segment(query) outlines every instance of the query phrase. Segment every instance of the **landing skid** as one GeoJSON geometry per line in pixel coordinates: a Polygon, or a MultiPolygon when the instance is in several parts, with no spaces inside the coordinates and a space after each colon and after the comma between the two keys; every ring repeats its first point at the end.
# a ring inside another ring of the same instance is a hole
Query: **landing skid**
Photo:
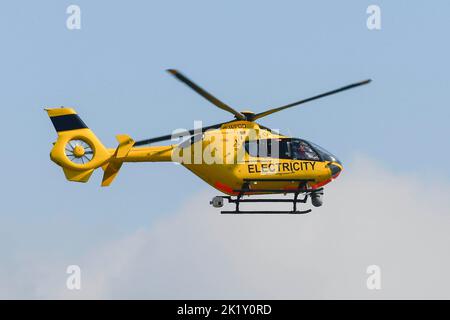
{"type": "Polygon", "coordinates": [[[245,179],[241,189],[236,190],[232,190],[238,194],[237,196],[217,196],[209,203],[217,208],[222,207],[224,203],[224,199],[228,200],[228,203],[235,203],[235,210],[231,211],[221,211],[221,214],[306,214],[312,211],[311,209],[305,210],[297,210],[297,203],[306,203],[312,191],[307,188],[307,183],[313,180],[298,179],[296,180],[274,179],[245,179]],[[269,211],[253,210],[249,211],[240,209],[239,207],[240,203],[292,203],[292,210],[288,211],[269,211]],[[271,189],[264,189],[252,190],[250,186],[252,182],[258,182],[261,181],[289,181],[299,183],[296,189],[287,190],[271,189]],[[291,193],[294,195],[293,199],[281,199],[277,198],[263,199],[242,199],[243,196],[251,194],[256,195],[259,193],[262,194],[266,193],[283,194],[291,193]],[[299,194],[305,194],[302,198],[299,199],[299,194]]]}
{"type": "Polygon", "coordinates": [[[233,200],[233,196],[224,196],[223,198],[228,200],[229,203],[233,203],[236,205],[235,210],[231,211],[221,211],[221,214],[306,214],[312,211],[311,209],[305,210],[297,210],[297,203],[306,203],[307,199],[308,199],[308,195],[306,195],[301,199],[298,198],[298,194],[294,194],[294,199],[241,199],[241,196],[236,196],[233,200]],[[239,207],[240,203],[250,203],[248,202],[257,203],[289,203],[293,203],[293,209],[289,211],[263,211],[258,210],[251,211],[245,210],[240,210],[239,207]]]}

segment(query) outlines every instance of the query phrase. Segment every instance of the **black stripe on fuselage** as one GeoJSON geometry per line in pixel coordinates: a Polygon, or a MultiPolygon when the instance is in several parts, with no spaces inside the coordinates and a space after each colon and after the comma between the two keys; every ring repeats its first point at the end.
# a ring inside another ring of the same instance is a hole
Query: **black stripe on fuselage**
{"type": "Polygon", "coordinates": [[[80,129],[87,128],[86,124],[83,122],[77,114],[70,114],[68,115],[64,115],[52,117],[50,118],[57,132],[63,131],[80,129]]]}

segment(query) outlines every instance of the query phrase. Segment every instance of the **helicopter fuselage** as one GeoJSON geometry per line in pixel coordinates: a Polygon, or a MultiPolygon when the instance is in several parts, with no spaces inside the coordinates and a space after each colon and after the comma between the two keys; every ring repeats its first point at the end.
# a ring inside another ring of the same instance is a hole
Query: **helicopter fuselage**
{"type": "Polygon", "coordinates": [[[128,162],[155,161],[171,161],[178,162],[213,187],[228,195],[236,195],[240,193],[244,185],[249,189],[245,194],[255,193],[259,194],[276,193],[283,191],[295,190],[299,188],[299,183],[303,183],[302,187],[313,190],[321,187],[336,178],[343,168],[341,163],[332,155],[316,145],[301,139],[288,137],[260,127],[257,123],[244,121],[235,121],[223,125],[220,129],[210,130],[197,134],[177,145],[154,147],[133,148],[124,160],[128,162]],[[297,151],[302,148],[302,153],[297,151]]]}
{"type": "Polygon", "coordinates": [[[342,165],[331,153],[326,160],[322,150],[318,151],[306,141],[277,134],[265,129],[261,129],[256,123],[248,123],[246,128],[241,121],[238,129],[231,129],[227,127],[205,133],[202,138],[190,145],[191,152],[195,152],[196,144],[201,144],[202,151],[214,149],[222,155],[216,159],[232,159],[232,163],[219,162],[207,164],[181,163],[188,169],[215,188],[228,195],[235,195],[240,194],[244,185],[250,190],[246,194],[256,193],[261,194],[278,193],[282,190],[295,190],[299,188],[299,182],[303,183],[303,187],[309,189],[317,189],[335,179],[343,169],[342,165]],[[310,147],[311,154],[302,156],[295,154],[293,147],[300,142],[306,144],[310,147]],[[233,148],[229,150],[221,150],[220,142],[225,143],[232,141],[233,148]],[[276,142],[279,149],[277,153],[273,152],[273,147],[276,142]],[[254,130],[254,134],[248,132],[254,130]]]}

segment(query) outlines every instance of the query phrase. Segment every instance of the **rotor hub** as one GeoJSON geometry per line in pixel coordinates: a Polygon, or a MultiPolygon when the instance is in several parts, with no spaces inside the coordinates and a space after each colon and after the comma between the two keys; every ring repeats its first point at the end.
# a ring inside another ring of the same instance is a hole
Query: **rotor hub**
{"type": "Polygon", "coordinates": [[[251,121],[251,120],[255,114],[254,112],[246,110],[247,111],[243,111],[239,112],[243,115],[244,115],[245,119],[251,121]]]}

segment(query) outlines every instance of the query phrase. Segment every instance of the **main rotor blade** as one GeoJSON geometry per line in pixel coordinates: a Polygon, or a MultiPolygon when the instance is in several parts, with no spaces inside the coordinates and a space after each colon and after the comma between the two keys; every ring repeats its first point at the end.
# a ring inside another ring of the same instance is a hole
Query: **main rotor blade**
{"type": "Polygon", "coordinates": [[[184,83],[211,103],[224,110],[233,114],[237,119],[244,120],[245,116],[240,113],[221,101],[197,85],[178,71],[173,69],[166,70],[173,75],[179,80],[184,83]]]}
{"type": "Polygon", "coordinates": [[[169,140],[173,139],[174,136],[192,136],[194,133],[199,132],[205,132],[206,130],[219,128],[225,123],[221,123],[205,127],[190,130],[174,134],[166,135],[148,139],[137,141],[135,142],[133,146],[139,146],[146,145],[157,142],[169,140]]]}
{"type": "Polygon", "coordinates": [[[280,107],[272,109],[253,115],[251,118],[252,121],[266,116],[276,112],[305,103],[314,100],[328,96],[353,88],[370,83],[372,79],[369,79],[362,81],[345,86],[325,93],[321,94],[305,99],[296,102],[280,107]]]}

